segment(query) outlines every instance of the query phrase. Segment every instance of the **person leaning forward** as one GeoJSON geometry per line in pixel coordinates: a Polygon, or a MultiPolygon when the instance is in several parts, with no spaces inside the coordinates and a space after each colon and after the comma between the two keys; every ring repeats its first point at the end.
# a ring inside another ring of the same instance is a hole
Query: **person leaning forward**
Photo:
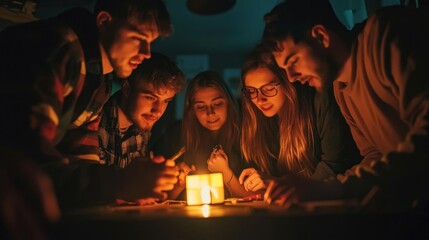
{"type": "MultiPolygon", "coordinates": [[[[42,174],[48,173],[47,182],[52,181],[59,205],[63,209],[113,202],[118,197],[129,200],[147,197],[164,198],[163,190],[170,190],[177,180],[178,172],[173,163],[155,163],[151,161],[142,161],[134,164],[132,171],[127,169],[120,170],[99,164],[98,151],[98,126],[101,108],[111,95],[111,80],[115,74],[119,78],[127,78],[137,66],[150,56],[150,44],[158,38],[168,36],[172,30],[169,14],[162,0],[100,0],[95,3],[94,14],[84,8],[75,8],[48,19],[17,25],[4,29],[0,34],[0,78],[4,84],[0,93],[4,116],[1,120],[1,145],[10,152],[18,152],[42,168],[42,174]],[[142,183],[137,187],[126,183],[131,181],[142,183]]],[[[21,161],[9,155],[0,159],[4,162],[21,161]]],[[[155,157],[154,161],[163,162],[164,157],[155,157]]],[[[7,171],[11,180],[15,171],[7,171]]],[[[15,164],[1,164],[6,169],[15,164]]],[[[21,188],[16,191],[26,191],[21,188]]]]}

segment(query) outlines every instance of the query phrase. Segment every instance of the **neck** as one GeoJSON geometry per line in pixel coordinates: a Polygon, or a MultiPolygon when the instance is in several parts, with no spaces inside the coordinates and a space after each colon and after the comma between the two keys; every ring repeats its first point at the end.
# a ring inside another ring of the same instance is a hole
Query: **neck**
{"type": "Polygon", "coordinates": [[[103,75],[109,73],[113,71],[113,68],[111,64],[110,60],[106,51],[101,43],[99,45],[101,56],[102,63],[103,75]]]}
{"type": "Polygon", "coordinates": [[[129,119],[124,112],[121,107],[118,107],[118,124],[120,129],[126,129],[130,126],[133,125],[132,121],[129,120],[129,119]]]}

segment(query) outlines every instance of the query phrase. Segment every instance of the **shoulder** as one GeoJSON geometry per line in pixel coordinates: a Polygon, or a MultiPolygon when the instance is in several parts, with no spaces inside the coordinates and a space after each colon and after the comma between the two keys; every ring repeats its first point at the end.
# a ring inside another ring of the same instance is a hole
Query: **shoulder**
{"type": "Polygon", "coordinates": [[[402,33],[406,33],[410,31],[414,31],[420,28],[427,29],[428,15],[426,11],[419,9],[410,8],[401,6],[390,6],[388,7],[383,7],[376,10],[373,14],[369,16],[364,28],[363,33],[366,34],[383,33],[383,36],[386,36],[386,33],[392,32],[396,35],[400,35],[402,33]]]}
{"type": "Polygon", "coordinates": [[[327,110],[332,108],[336,108],[337,106],[332,89],[324,91],[314,93],[314,98],[313,102],[315,111],[317,112],[321,111],[322,112],[328,111],[327,110]]]}

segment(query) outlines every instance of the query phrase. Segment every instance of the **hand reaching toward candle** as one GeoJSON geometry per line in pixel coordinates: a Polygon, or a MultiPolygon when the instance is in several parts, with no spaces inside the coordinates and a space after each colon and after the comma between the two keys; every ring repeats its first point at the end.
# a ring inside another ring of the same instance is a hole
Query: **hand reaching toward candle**
{"type": "Polygon", "coordinates": [[[300,198],[298,194],[296,186],[298,178],[292,175],[286,175],[281,178],[272,180],[269,183],[266,191],[264,195],[264,200],[269,204],[274,204],[281,205],[288,208],[293,204],[298,202],[300,198]]]}
{"type": "Polygon", "coordinates": [[[176,166],[174,161],[168,160],[166,161],[163,156],[155,156],[151,161],[147,160],[142,160],[132,161],[123,171],[122,180],[118,187],[118,198],[129,201],[133,201],[144,198],[154,198],[162,201],[166,199],[168,195],[163,191],[168,191],[173,189],[178,180],[177,177],[179,174],[178,167],[176,166]]]}
{"type": "Polygon", "coordinates": [[[197,170],[196,169],[196,168],[193,164],[191,167],[184,162],[181,162],[177,165],[179,166],[179,170],[178,183],[177,183],[180,187],[184,187],[186,182],[186,176],[190,173],[197,170]]]}
{"type": "Polygon", "coordinates": [[[264,200],[269,204],[274,204],[283,206],[288,208],[294,204],[301,202],[316,201],[324,200],[343,199],[343,186],[340,182],[333,178],[328,181],[321,181],[306,179],[301,176],[291,173],[290,173],[278,178],[270,181],[264,195],[264,200]]]}

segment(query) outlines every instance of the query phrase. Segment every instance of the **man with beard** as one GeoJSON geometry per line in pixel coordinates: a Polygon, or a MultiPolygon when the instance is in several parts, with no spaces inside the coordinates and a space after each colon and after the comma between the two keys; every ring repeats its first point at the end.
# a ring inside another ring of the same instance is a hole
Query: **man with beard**
{"type": "Polygon", "coordinates": [[[360,200],[370,209],[407,210],[427,210],[429,199],[427,171],[429,170],[429,83],[426,70],[429,63],[429,46],[424,38],[428,32],[428,15],[426,11],[398,6],[387,7],[379,9],[364,22],[350,31],[345,28],[337,18],[328,0],[307,1],[303,0],[288,0],[276,6],[265,18],[264,42],[274,56],[278,65],[284,69],[290,81],[309,85],[321,91],[333,88],[335,96],[342,113],[349,125],[354,139],[363,157],[362,162],[338,177],[339,181],[319,182],[305,181],[291,175],[270,183],[265,195],[267,201],[289,206],[296,202],[313,200],[347,198],[354,198],[360,200]]]}

